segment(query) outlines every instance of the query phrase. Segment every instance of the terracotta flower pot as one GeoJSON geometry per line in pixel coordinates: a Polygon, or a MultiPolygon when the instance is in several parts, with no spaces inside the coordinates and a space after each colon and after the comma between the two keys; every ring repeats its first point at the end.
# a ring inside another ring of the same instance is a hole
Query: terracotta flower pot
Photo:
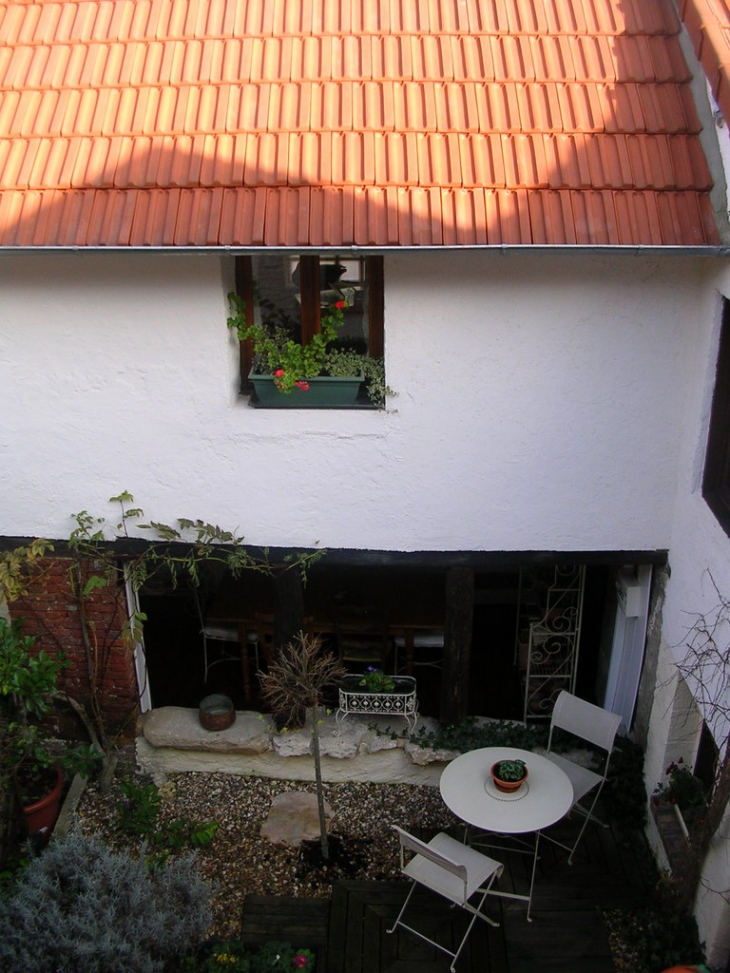
{"type": "Polygon", "coordinates": [[[51,791],[39,800],[23,807],[28,834],[35,836],[39,835],[50,836],[60,811],[61,795],[64,781],[63,774],[60,767],[55,767],[56,781],[51,791]]]}
{"type": "Polygon", "coordinates": [[[514,781],[505,781],[499,778],[496,773],[498,766],[501,760],[492,765],[490,771],[495,787],[502,792],[507,793],[512,793],[518,790],[526,782],[528,775],[527,767],[524,770],[524,775],[520,780],[514,781]]]}

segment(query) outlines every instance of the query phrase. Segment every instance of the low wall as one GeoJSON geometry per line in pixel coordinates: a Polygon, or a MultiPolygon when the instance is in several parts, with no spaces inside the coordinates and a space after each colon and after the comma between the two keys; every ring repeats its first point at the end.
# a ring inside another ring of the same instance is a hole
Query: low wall
{"type": "MultiPolygon", "coordinates": [[[[309,781],[314,779],[311,725],[296,731],[278,732],[270,716],[250,711],[238,712],[232,726],[224,730],[208,731],[200,723],[197,709],[162,707],[140,716],[137,740],[137,760],[140,770],[149,774],[159,786],[169,773],[196,772],[236,774],[309,781]]],[[[326,715],[319,726],[323,779],[328,781],[400,782],[437,787],[443,768],[457,753],[418,746],[405,737],[405,723],[401,718],[368,717],[367,722],[350,715],[338,724],[334,715],[326,715]]],[[[420,717],[417,729],[436,730],[437,721],[420,717]]]]}

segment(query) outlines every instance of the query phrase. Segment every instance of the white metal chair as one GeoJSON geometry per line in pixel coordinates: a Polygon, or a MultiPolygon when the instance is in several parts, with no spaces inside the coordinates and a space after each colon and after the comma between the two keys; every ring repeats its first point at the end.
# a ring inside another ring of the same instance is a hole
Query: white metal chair
{"type": "MultiPolygon", "coordinates": [[[[239,625],[220,623],[204,625],[201,631],[203,638],[204,682],[207,682],[210,669],[221,663],[230,662],[242,663],[239,625]],[[210,641],[225,643],[217,658],[211,659],[208,647],[210,641]]],[[[255,661],[256,672],[259,668],[259,650],[260,636],[257,630],[247,630],[246,635],[246,651],[253,650],[255,661]]],[[[244,686],[246,693],[248,697],[248,687],[244,686]]]]}
{"type": "Polygon", "coordinates": [[[391,825],[399,835],[401,871],[413,882],[394,925],[386,931],[391,934],[400,926],[453,958],[449,969],[454,973],[456,963],[477,918],[481,918],[496,928],[499,924],[481,911],[482,907],[494,881],[502,873],[503,865],[444,833],[439,833],[427,844],[397,826],[391,825]],[[402,918],[417,884],[422,885],[470,913],[472,918],[455,952],[436,942],[427,936],[403,922],[402,918]],[[469,900],[476,893],[481,893],[477,905],[473,905],[469,900]],[[414,857],[406,864],[405,851],[414,852],[414,857]]]}
{"type": "Polygon", "coordinates": [[[413,643],[409,646],[409,637],[402,635],[396,635],[393,640],[395,648],[395,673],[399,671],[398,655],[405,649],[407,657],[409,652],[413,652],[413,667],[420,666],[441,669],[443,656],[445,634],[442,628],[430,629],[418,630],[411,633],[410,638],[413,643]]]}
{"type": "Polygon", "coordinates": [[[570,852],[568,860],[571,864],[576,849],[590,820],[604,826],[592,813],[607,777],[607,772],[616,734],[622,721],[622,717],[586,701],[563,690],[557,697],[551,718],[547,757],[564,771],[570,780],[574,793],[573,809],[586,818],[572,847],[556,840],[543,832],[543,837],[564,848],[570,852]],[[563,730],[607,752],[601,772],[596,772],[580,765],[558,753],[552,752],[553,733],[556,728],[563,730]],[[589,804],[579,804],[589,794],[592,798],[589,804]]]}

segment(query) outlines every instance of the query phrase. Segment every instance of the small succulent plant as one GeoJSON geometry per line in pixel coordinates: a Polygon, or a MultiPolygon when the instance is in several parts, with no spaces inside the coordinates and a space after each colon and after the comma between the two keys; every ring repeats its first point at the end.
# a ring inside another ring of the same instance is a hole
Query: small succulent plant
{"type": "Polygon", "coordinates": [[[522,780],[525,776],[526,770],[525,762],[520,759],[510,760],[506,759],[498,762],[495,767],[495,775],[501,780],[507,782],[514,782],[522,780]]]}

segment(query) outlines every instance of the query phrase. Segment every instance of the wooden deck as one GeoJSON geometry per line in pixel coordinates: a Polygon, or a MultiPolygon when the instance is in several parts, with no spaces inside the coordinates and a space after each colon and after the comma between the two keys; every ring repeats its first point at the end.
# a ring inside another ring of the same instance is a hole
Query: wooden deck
{"type": "MultiPolygon", "coordinates": [[[[478,920],[457,963],[457,973],[599,973],[615,973],[601,910],[638,905],[654,880],[650,852],[639,835],[628,847],[612,830],[589,826],[573,865],[567,865],[567,853],[552,844],[542,842],[532,910],[533,921],[528,923],[524,904],[496,898],[489,899],[488,914],[501,922],[498,929],[478,920]]],[[[390,883],[351,881],[335,884],[331,901],[255,896],[245,898],[241,938],[250,945],[278,937],[317,950],[319,973],[448,973],[450,958],[401,929],[393,935],[387,934],[404,900],[408,886],[405,882],[390,883]]],[[[407,922],[445,944],[458,942],[467,918],[463,910],[450,909],[446,901],[419,888],[410,903],[407,922]]],[[[506,891],[526,888],[530,858],[515,852],[489,852],[506,865],[499,887],[506,891]]],[[[569,835],[577,825],[569,822],[559,827],[569,835]]]]}

